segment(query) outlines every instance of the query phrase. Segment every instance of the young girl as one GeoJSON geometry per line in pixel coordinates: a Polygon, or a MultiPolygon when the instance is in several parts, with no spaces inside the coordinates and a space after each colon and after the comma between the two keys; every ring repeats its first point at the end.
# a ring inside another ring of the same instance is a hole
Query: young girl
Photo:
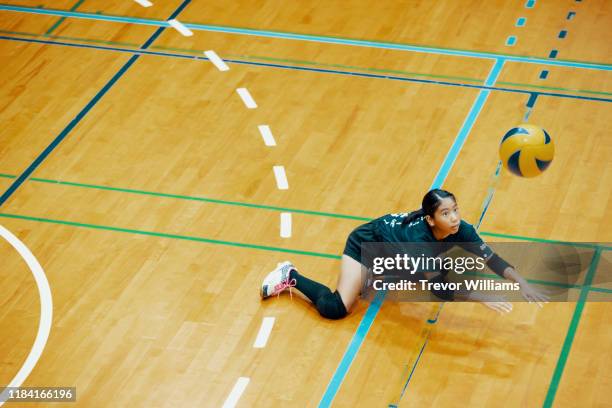
{"type": "MultiPolygon", "coordinates": [[[[468,250],[485,259],[488,267],[501,277],[519,283],[522,296],[530,302],[535,302],[540,306],[547,301],[547,297],[534,290],[515,270],[512,266],[492,251],[479,237],[474,227],[460,218],[457,202],[453,194],[441,189],[433,189],[424,196],[421,209],[411,213],[389,214],[357,227],[348,237],[342,257],[342,263],[336,291],[332,292],[328,287],[299,274],[294,265],[289,262],[280,263],[275,270],[269,273],[264,280],[261,289],[261,295],[263,299],[279,294],[286,289],[294,287],[304,294],[312,302],[323,317],[331,319],[340,319],[347,315],[365,284],[368,265],[364,265],[361,258],[361,244],[371,242],[385,242],[394,243],[405,242],[416,243],[439,242],[460,245],[470,244],[468,250]]],[[[488,307],[499,312],[509,312],[512,308],[511,304],[493,296],[486,296],[472,291],[466,299],[480,301],[488,307]]],[[[424,276],[431,282],[443,282],[443,273],[427,272],[424,276]]],[[[451,291],[431,291],[443,300],[453,300],[456,294],[451,291]]]]}

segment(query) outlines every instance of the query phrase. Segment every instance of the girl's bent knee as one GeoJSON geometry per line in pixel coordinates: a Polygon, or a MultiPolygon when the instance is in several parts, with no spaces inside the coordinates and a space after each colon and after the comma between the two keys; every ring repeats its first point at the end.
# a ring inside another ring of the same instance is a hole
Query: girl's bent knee
{"type": "Polygon", "coordinates": [[[341,297],[337,290],[335,292],[327,294],[323,296],[317,300],[316,307],[319,312],[323,317],[336,320],[344,317],[348,314],[341,297]]]}

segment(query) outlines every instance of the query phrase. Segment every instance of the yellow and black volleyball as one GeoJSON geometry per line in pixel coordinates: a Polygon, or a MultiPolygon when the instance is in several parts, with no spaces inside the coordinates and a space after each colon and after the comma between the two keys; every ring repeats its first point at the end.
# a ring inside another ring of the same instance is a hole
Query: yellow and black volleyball
{"type": "Polygon", "coordinates": [[[500,158],[505,168],[511,172],[522,177],[535,177],[547,169],[552,161],[554,154],[554,144],[549,134],[542,128],[538,126],[527,124],[522,124],[509,130],[502,138],[499,149],[500,158]]]}

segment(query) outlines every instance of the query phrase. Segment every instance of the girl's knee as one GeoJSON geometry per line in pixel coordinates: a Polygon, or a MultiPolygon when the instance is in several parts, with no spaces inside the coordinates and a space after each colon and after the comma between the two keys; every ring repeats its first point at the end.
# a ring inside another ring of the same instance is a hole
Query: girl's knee
{"type": "Polygon", "coordinates": [[[316,305],[317,309],[321,315],[326,318],[336,320],[345,317],[348,313],[346,308],[338,291],[327,294],[323,296],[317,301],[316,305]]]}

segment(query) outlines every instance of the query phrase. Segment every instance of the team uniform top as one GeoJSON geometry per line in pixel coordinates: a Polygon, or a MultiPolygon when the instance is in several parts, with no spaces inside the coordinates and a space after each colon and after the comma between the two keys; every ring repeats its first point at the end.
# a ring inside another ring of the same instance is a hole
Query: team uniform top
{"type": "Polygon", "coordinates": [[[499,275],[503,277],[503,271],[510,265],[494,253],[492,249],[482,240],[472,225],[462,219],[457,232],[449,235],[440,241],[436,239],[431,229],[423,217],[418,218],[407,224],[402,221],[411,213],[392,213],[380,217],[358,227],[348,237],[344,253],[361,263],[361,244],[371,242],[400,243],[436,243],[436,245],[425,245],[419,246],[419,254],[423,253],[427,256],[436,256],[457,245],[480,257],[484,258],[490,268],[499,275]]]}

